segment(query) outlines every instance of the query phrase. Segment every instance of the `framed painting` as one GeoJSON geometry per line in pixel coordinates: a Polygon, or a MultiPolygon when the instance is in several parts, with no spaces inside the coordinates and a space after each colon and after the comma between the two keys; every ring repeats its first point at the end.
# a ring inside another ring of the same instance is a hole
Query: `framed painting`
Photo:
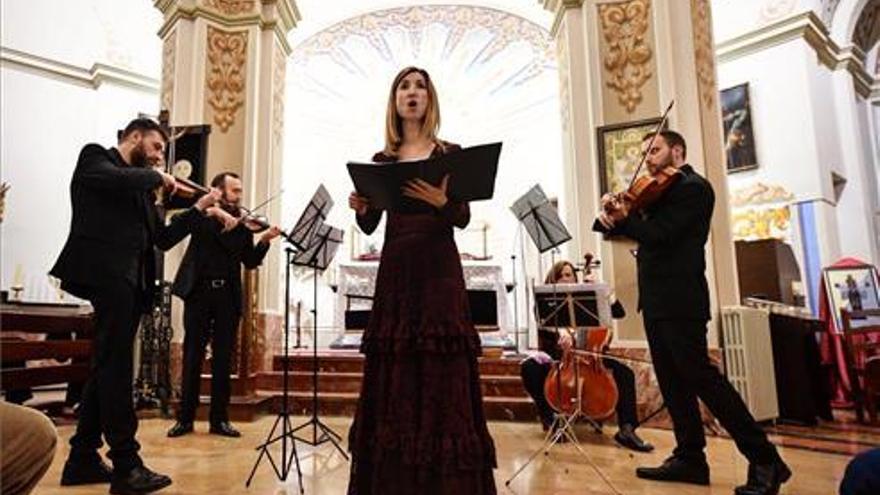
{"type": "Polygon", "coordinates": [[[597,131],[597,137],[601,194],[609,193],[616,193],[627,189],[642,156],[642,142],[645,135],[655,131],[660,120],[659,118],[599,127],[597,131]]]}
{"type": "Polygon", "coordinates": [[[724,143],[727,172],[734,172],[756,168],[758,166],[751,117],[749,90],[748,83],[744,83],[721,91],[721,105],[724,136],[724,143]]]}

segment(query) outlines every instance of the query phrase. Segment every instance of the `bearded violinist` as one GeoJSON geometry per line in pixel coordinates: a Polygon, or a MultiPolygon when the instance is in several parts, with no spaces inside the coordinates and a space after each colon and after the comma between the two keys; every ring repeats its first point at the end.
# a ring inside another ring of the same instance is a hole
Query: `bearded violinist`
{"type": "Polygon", "coordinates": [[[201,370],[207,343],[210,338],[212,349],[212,366],[210,420],[210,433],[230,437],[237,437],[241,434],[229,423],[228,408],[230,397],[230,361],[242,309],[241,266],[250,269],[258,268],[269,249],[270,242],[282,233],[277,227],[269,227],[254,245],[254,235],[242,219],[241,201],[243,190],[241,179],[234,172],[223,172],[212,178],[211,185],[222,193],[219,205],[212,207],[211,213],[218,221],[201,218],[192,229],[192,236],[172,286],[172,293],[184,300],[184,320],[185,334],[183,348],[182,395],[176,423],[167,433],[168,437],[177,437],[192,432],[198,404],[201,370]]]}
{"type": "Polygon", "coordinates": [[[162,163],[167,137],[163,128],[150,119],[135,119],[128,124],[121,134],[116,148],[107,149],[97,144],[88,144],[81,150],[70,185],[72,216],[69,236],[50,274],[61,280],[61,288],[75,296],[89,300],[94,308],[95,331],[89,376],[83,389],[76,434],[70,439],[71,449],[63,470],[61,484],[65,486],[110,483],[110,494],[150,493],[171,484],[171,479],[146,468],[138,452],[140,446],[135,438],[137,422],[132,400],[133,345],[140,317],[150,307],[156,272],[154,246],[166,251],[184,238],[210,205],[219,198],[218,192],[207,194],[179,216],[178,221],[166,226],[159,215],[153,190],[160,187],[173,192],[176,183],[174,177],[154,168],[162,163]],[[114,469],[106,465],[98,452],[102,444],[102,435],[110,448],[108,454],[114,469]]]}
{"type": "Polygon", "coordinates": [[[674,426],[676,447],[672,455],[658,468],[637,468],[637,476],[646,479],[709,485],[709,470],[704,451],[706,444],[697,399],[701,399],[733,438],[739,450],[749,460],[748,483],[735,489],[737,495],[775,495],[791,473],[763,431],[757,424],[739,395],[709,358],[706,337],[706,326],[710,316],[708,285],[704,273],[706,267],[704,249],[709,233],[714,200],[711,184],[686,163],[687,149],[685,141],[677,132],[667,130],[644,136],[645,164],[651,177],[660,181],[673,176],[672,182],[656,200],[637,211],[621,196],[605,195],[602,200],[603,211],[593,225],[594,230],[607,234],[624,236],[639,242],[637,254],[639,304],[657,378],[674,426]]]}

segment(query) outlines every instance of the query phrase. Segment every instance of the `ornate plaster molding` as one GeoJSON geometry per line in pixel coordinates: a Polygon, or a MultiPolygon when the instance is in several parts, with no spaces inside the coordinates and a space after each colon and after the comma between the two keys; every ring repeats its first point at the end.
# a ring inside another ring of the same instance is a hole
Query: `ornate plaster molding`
{"type": "Polygon", "coordinates": [[[208,73],[206,83],[208,102],[214,110],[214,121],[220,128],[222,132],[226,132],[234,124],[237,111],[244,103],[244,94],[246,74],[248,31],[224,31],[209,25],[207,40],[208,73]]]}
{"type": "Polygon", "coordinates": [[[642,88],[653,74],[649,65],[654,53],[646,36],[650,24],[650,0],[631,0],[623,2],[599,4],[598,9],[601,24],[602,34],[608,46],[608,51],[603,54],[603,66],[610,78],[605,84],[617,94],[619,103],[631,114],[643,99],[642,88]]]}

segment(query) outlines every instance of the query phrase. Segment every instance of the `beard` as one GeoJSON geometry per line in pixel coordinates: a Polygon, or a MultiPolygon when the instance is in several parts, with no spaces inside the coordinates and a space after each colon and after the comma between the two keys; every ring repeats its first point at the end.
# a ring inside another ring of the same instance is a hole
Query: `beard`
{"type": "Polygon", "coordinates": [[[143,143],[141,142],[134,148],[133,148],[130,156],[131,160],[131,166],[138,168],[146,168],[151,165],[148,161],[146,152],[143,143]]]}

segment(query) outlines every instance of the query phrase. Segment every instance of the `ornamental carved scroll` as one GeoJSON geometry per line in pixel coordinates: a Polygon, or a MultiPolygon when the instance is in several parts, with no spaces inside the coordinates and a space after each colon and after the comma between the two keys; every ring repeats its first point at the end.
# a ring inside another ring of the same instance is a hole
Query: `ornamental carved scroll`
{"type": "Polygon", "coordinates": [[[704,107],[712,109],[716,100],[717,90],[715,80],[714,47],[711,35],[711,21],[709,0],[691,0],[691,10],[697,78],[699,83],[699,91],[704,107]]]}
{"type": "Polygon", "coordinates": [[[237,15],[253,11],[255,4],[255,0],[205,0],[205,6],[213,8],[218,10],[224,14],[229,15],[237,15]]]}
{"type": "Polygon", "coordinates": [[[624,2],[598,5],[603,37],[608,45],[603,61],[605,70],[610,74],[610,80],[605,84],[617,94],[619,102],[630,114],[643,99],[642,88],[652,75],[650,63],[653,53],[646,39],[649,25],[650,0],[632,0],[624,2]]]}
{"type": "Polygon", "coordinates": [[[227,32],[208,26],[208,74],[207,78],[208,102],[214,110],[214,121],[224,133],[234,124],[237,110],[243,106],[246,73],[245,69],[247,57],[247,47],[248,35],[247,31],[227,32]]]}

